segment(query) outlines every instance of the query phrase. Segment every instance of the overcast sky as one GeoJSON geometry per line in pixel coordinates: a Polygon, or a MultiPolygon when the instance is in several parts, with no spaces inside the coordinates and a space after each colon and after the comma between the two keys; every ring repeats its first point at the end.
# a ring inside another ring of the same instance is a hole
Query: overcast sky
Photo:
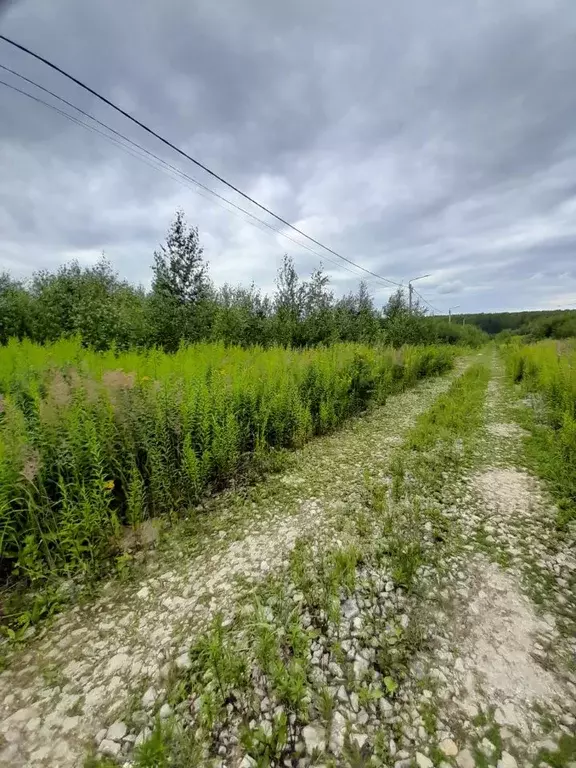
{"type": "MultiPolygon", "coordinates": [[[[6,5],[0,0],[0,31],[53,60],[310,235],[376,273],[400,282],[427,272],[433,275],[416,286],[440,311],[458,303],[466,311],[576,306],[576,0],[289,0],[98,0],[18,0],[6,5]]],[[[199,229],[215,282],[252,282],[270,290],[283,253],[290,252],[303,275],[315,268],[321,259],[275,233],[258,228],[190,188],[54,112],[0,85],[0,268],[22,278],[74,258],[88,265],[104,251],[122,277],[148,285],[153,251],[162,240],[175,209],[180,206],[199,229]]],[[[43,84],[236,202],[244,201],[67,81],[0,40],[0,63],[43,84]]],[[[331,263],[327,253],[323,259],[338,294],[356,287],[358,277],[331,263]]],[[[0,69],[0,79],[58,103],[0,69]]],[[[369,282],[379,304],[390,292],[382,283],[369,282]]]]}

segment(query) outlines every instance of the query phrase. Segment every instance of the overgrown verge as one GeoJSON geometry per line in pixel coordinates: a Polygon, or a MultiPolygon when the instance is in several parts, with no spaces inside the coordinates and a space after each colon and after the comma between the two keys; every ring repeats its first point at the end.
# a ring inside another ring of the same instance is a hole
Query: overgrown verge
{"type": "MultiPolygon", "coordinates": [[[[455,352],[445,347],[408,348],[398,351],[349,344],[299,352],[279,348],[264,350],[208,345],[185,346],[172,356],[156,351],[120,354],[88,352],[75,342],[63,341],[43,348],[27,342],[0,348],[0,577],[6,585],[22,584],[30,594],[40,590],[56,576],[85,582],[106,568],[115,554],[123,567],[131,556],[123,553],[123,542],[149,518],[174,515],[198,501],[202,496],[268,463],[271,452],[299,446],[315,435],[327,433],[372,402],[378,402],[424,378],[450,369],[455,352]]],[[[29,608],[26,620],[35,620],[53,601],[42,600],[29,608]]],[[[4,608],[4,618],[10,620],[10,609],[4,608]]]]}
{"type": "MultiPolygon", "coordinates": [[[[489,372],[480,364],[465,373],[419,420],[396,455],[391,476],[382,478],[366,473],[364,501],[360,510],[344,510],[334,533],[337,543],[326,551],[319,548],[313,539],[302,540],[293,551],[288,570],[268,578],[229,624],[217,618],[208,634],[189,650],[186,673],[178,672],[165,699],[143,695],[142,709],[129,715],[128,740],[121,744],[104,739],[98,745],[100,752],[114,756],[110,765],[130,754],[136,738],[135,765],[139,768],[190,764],[212,766],[285,766],[387,765],[392,760],[408,767],[414,757],[425,768],[452,750],[450,727],[438,718],[432,692],[436,684],[424,671],[416,680],[413,673],[414,656],[433,650],[435,612],[441,591],[441,573],[448,556],[458,548],[457,527],[445,509],[450,482],[471,459],[473,447],[468,438],[482,421],[483,398],[489,372]]],[[[93,765],[105,765],[104,759],[89,761],[93,765]]]]}
{"type": "Polygon", "coordinates": [[[513,382],[520,383],[529,398],[525,402],[532,407],[524,409],[520,417],[523,426],[531,432],[531,438],[525,442],[525,456],[535,472],[548,481],[550,489],[558,504],[558,527],[563,528],[576,518],[576,351],[572,344],[549,341],[533,345],[508,345],[502,348],[508,377],[513,382]]]}

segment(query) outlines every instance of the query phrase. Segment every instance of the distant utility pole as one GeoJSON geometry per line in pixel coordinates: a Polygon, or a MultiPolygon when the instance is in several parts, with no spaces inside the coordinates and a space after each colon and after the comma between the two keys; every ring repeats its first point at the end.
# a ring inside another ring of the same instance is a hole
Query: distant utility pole
{"type": "Polygon", "coordinates": [[[430,274],[426,274],[412,279],[408,282],[409,296],[409,309],[410,313],[412,312],[413,300],[413,290],[412,283],[418,280],[430,277],[430,274]]]}
{"type": "Polygon", "coordinates": [[[455,305],[451,307],[449,307],[448,312],[448,322],[451,323],[451,316],[452,310],[460,307],[462,305],[455,305]]]}

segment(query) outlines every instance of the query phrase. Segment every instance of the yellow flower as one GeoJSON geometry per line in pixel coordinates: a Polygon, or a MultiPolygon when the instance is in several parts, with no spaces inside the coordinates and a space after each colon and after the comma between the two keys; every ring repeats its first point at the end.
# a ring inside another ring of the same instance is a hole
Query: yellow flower
{"type": "Polygon", "coordinates": [[[114,488],[114,480],[111,480],[104,483],[104,488],[108,490],[110,490],[114,488]]]}

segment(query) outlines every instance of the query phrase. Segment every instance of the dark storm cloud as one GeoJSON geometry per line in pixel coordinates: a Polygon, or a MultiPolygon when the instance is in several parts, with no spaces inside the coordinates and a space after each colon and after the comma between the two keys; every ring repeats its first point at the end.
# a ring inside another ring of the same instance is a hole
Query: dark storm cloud
{"type": "MultiPolygon", "coordinates": [[[[459,303],[469,310],[576,303],[576,277],[571,261],[576,246],[575,191],[576,167],[576,7],[571,0],[484,0],[392,1],[363,0],[352,7],[343,0],[279,2],[184,0],[86,4],[68,0],[23,0],[4,7],[0,29],[77,75],[299,226],[369,268],[397,280],[433,273],[419,288],[435,304],[459,303]]],[[[0,87],[0,265],[24,274],[74,256],[90,261],[104,249],[122,274],[139,281],[148,280],[151,255],[177,205],[199,226],[215,280],[255,281],[270,288],[282,252],[293,252],[304,272],[319,260],[279,237],[267,235],[102,140],[0,87]]],[[[0,62],[33,77],[173,162],[181,162],[90,97],[2,43],[0,62]]],[[[351,288],[355,278],[325,260],[338,292],[351,288]]],[[[383,301],[390,290],[379,284],[371,286],[383,301]]],[[[206,182],[197,168],[184,169],[206,182]]]]}

